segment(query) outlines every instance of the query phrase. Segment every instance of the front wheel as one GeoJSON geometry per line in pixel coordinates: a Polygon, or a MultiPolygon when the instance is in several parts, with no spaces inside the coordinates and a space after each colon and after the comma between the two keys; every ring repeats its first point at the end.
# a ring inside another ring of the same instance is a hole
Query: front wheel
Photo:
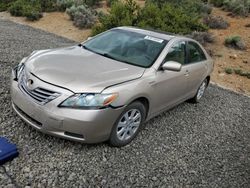
{"type": "Polygon", "coordinates": [[[140,102],[135,102],[127,106],[126,108],[116,122],[112,129],[112,130],[109,142],[112,146],[120,147],[128,144],[135,138],[139,131],[141,127],[141,125],[144,121],[146,116],[146,110],[144,105],[140,102]]]}
{"type": "Polygon", "coordinates": [[[203,96],[208,85],[208,79],[205,79],[201,84],[196,94],[191,100],[191,102],[198,103],[203,96]]]}

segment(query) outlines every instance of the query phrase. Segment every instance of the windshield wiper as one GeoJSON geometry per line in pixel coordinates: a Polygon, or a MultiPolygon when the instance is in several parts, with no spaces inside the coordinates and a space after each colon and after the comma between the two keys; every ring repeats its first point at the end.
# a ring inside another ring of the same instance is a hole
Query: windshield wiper
{"type": "Polygon", "coordinates": [[[128,61],[117,58],[107,53],[106,53],[101,54],[105,57],[118,61],[125,63],[134,65],[134,64],[128,61]]]}

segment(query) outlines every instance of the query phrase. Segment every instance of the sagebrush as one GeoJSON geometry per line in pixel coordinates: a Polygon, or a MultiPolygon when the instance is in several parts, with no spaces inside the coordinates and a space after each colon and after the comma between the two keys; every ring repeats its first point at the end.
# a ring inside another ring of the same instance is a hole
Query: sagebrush
{"type": "Polygon", "coordinates": [[[97,13],[93,10],[92,9],[87,7],[87,6],[82,5],[78,6],[73,5],[72,7],[67,9],[66,11],[70,18],[74,23],[74,25],[80,28],[88,28],[92,27],[95,23],[97,19],[97,13]]]}

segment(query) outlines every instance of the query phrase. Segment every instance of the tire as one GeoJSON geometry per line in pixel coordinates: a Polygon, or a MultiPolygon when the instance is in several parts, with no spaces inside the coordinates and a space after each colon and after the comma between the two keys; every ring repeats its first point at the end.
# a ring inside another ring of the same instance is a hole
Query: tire
{"type": "Polygon", "coordinates": [[[109,141],[110,145],[116,147],[120,147],[124,146],[128,144],[136,137],[139,132],[141,128],[142,123],[145,121],[146,113],[146,109],[144,105],[140,102],[136,101],[127,106],[121,115],[120,115],[112,129],[109,141]]]}
{"type": "Polygon", "coordinates": [[[201,84],[198,89],[196,95],[191,99],[189,100],[193,103],[199,103],[204,94],[206,89],[208,85],[208,79],[206,78],[201,84]]]}

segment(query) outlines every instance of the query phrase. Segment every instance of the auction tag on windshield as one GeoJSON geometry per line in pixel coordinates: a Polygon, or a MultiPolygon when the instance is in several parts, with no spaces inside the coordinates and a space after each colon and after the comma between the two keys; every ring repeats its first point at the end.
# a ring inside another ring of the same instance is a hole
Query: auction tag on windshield
{"type": "Polygon", "coordinates": [[[149,36],[145,36],[144,39],[149,40],[160,43],[162,43],[164,40],[157,38],[149,36]]]}

